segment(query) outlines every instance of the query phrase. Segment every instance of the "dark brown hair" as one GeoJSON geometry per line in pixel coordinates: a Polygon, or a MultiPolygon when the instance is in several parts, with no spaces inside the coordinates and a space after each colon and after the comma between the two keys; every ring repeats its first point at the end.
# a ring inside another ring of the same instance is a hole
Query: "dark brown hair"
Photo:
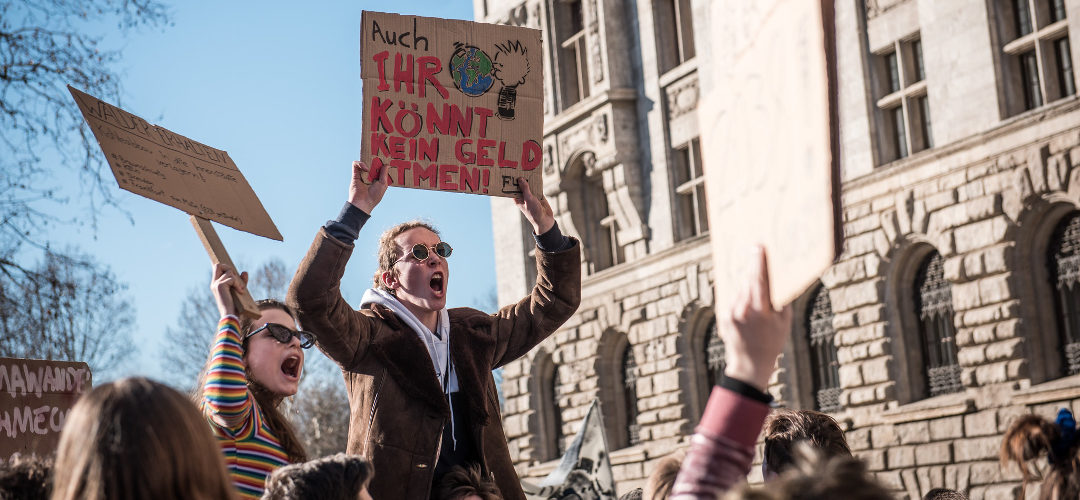
{"type": "Polygon", "coordinates": [[[214,500],[235,498],[218,443],[200,412],[186,397],[164,385],[142,377],[123,379],[96,387],[77,402],[67,417],[61,434],[54,471],[52,500],[130,500],[143,499],[166,500],[214,500]]]}
{"type": "MultiPolygon", "coordinates": [[[[268,427],[280,441],[290,463],[299,463],[307,460],[306,453],[292,425],[279,409],[285,396],[275,394],[267,389],[252,378],[249,371],[246,376],[248,388],[262,412],[268,427]]],[[[259,310],[279,309],[285,312],[299,324],[295,311],[284,303],[276,299],[264,299],[256,302],[259,310]]],[[[250,340],[247,336],[253,330],[262,325],[256,325],[254,320],[245,317],[241,319],[239,332],[241,337],[246,366],[247,347],[250,340]]],[[[201,407],[204,400],[204,391],[207,374],[211,360],[209,358],[200,375],[192,396],[196,404],[201,407]]]]}
{"type": "Polygon", "coordinates": [[[455,466],[440,479],[434,496],[435,500],[459,500],[471,495],[479,496],[483,500],[502,500],[501,494],[497,486],[491,481],[484,478],[478,466],[473,465],[466,469],[461,466],[455,466]]]}
{"type": "Polygon", "coordinates": [[[813,447],[822,451],[826,459],[838,456],[852,456],[851,452],[842,429],[832,417],[824,413],[811,410],[796,410],[781,408],[773,411],[764,425],[764,447],[763,456],[766,466],[772,471],[779,474],[791,467],[794,463],[794,451],[796,443],[804,441],[813,447]]]}
{"type": "Polygon", "coordinates": [[[1061,431],[1054,422],[1037,415],[1024,415],[1014,420],[1004,435],[999,454],[1002,467],[1006,467],[1011,460],[1019,464],[1023,486],[1018,496],[1020,500],[1024,498],[1027,485],[1033,481],[1043,481],[1040,491],[1040,499],[1061,498],[1077,498],[1080,494],[1080,463],[1075,448],[1068,450],[1067,456],[1051,458],[1049,467],[1044,476],[1037,468],[1035,461],[1044,455],[1052,455],[1053,445],[1061,437],[1061,431]]]}
{"type": "Polygon", "coordinates": [[[685,456],[684,452],[679,451],[668,455],[659,460],[656,464],[652,472],[648,477],[643,492],[642,498],[645,500],[666,500],[670,495],[683,460],[685,456]]]}
{"type": "Polygon", "coordinates": [[[799,441],[793,448],[794,462],[777,480],[767,483],[762,487],[752,487],[744,483],[724,496],[724,500],[828,500],[838,498],[853,500],[890,500],[894,498],[890,492],[870,475],[862,461],[851,456],[840,455],[829,458],[824,452],[805,441],[799,441]]]}
{"type": "Polygon", "coordinates": [[[299,500],[308,499],[331,500],[355,500],[372,478],[373,470],[369,461],[360,455],[337,454],[308,462],[289,465],[276,469],[267,480],[262,500],[299,500]]]}
{"type": "Polygon", "coordinates": [[[378,248],[378,266],[373,278],[374,288],[386,290],[387,289],[382,280],[382,274],[387,271],[397,275],[397,271],[393,268],[393,264],[403,255],[395,243],[396,237],[411,229],[422,228],[426,229],[438,236],[439,232],[429,223],[418,220],[414,220],[398,224],[386,230],[380,237],[378,248]]]}
{"type": "Polygon", "coordinates": [[[51,490],[51,473],[53,465],[53,460],[39,457],[35,455],[27,456],[16,455],[12,457],[5,463],[0,463],[0,500],[36,500],[49,497],[51,490]]]}

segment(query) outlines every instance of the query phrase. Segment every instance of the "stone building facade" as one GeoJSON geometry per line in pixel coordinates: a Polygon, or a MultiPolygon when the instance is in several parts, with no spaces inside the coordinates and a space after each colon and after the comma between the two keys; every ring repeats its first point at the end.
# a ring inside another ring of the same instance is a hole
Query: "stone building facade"
{"type": "MultiPolygon", "coordinates": [[[[973,498],[1013,498],[1020,487],[1016,469],[1000,469],[997,457],[1002,434],[1015,416],[1032,412],[1051,417],[1060,406],[1080,410],[1080,113],[1071,40],[1080,38],[1080,0],[838,0],[836,4],[844,253],[795,305],[792,337],[770,389],[785,406],[827,410],[845,426],[851,447],[901,497],[916,499],[933,487],[959,488],[973,498]]],[[[545,42],[544,187],[563,230],[583,240],[583,300],[579,311],[562,329],[521,360],[506,366],[504,426],[521,475],[535,478],[549,473],[594,398],[600,399],[619,493],[641,485],[655,460],[685,445],[724,356],[716,336],[696,113],[699,90],[696,70],[721,49],[699,43],[709,0],[474,0],[476,19],[542,28],[545,42]]],[[[534,280],[530,233],[506,199],[492,200],[500,302],[523,296],[534,280]]]]}

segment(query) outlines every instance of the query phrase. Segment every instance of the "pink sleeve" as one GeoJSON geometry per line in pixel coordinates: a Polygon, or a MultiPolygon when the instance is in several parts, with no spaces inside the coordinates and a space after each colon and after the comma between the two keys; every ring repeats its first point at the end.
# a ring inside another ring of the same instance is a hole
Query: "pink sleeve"
{"type": "Polygon", "coordinates": [[[769,410],[768,404],[751,399],[724,388],[714,387],[703,416],[692,439],[690,448],[682,464],[670,497],[674,500],[707,499],[713,500],[739,482],[744,480],[750,469],[755,444],[769,410]]]}

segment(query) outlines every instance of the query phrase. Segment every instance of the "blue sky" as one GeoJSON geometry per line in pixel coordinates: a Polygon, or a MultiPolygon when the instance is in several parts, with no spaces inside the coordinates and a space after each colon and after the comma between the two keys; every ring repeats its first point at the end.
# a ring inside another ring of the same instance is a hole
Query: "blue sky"
{"type": "MultiPolygon", "coordinates": [[[[277,256],[294,270],[321,224],[336,215],[345,201],[352,160],[359,158],[362,107],[359,59],[360,17],[364,9],[447,18],[472,19],[472,0],[426,0],[399,2],[345,1],[309,3],[184,1],[171,3],[173,26],[160,29],[141,29],[122,38],[112,35],[105,44],[123,50],[117,69],[124,89],[122,108],[182,135],[227,151],[246,177],[284,237],[283,244],[219,225],[217,230],[234,260],[253,266],[277,256]]],[[[184,212],[115,188],[122,205],[135,222],[115,210],[105,210],[96,232],[87,227],[57,227],[49,237],[54,243],[71,243],[108,265],[128,286],[137,309],[137,332],[140,351],[116,376],[139,374],[162,378],[160,355],[165,328],[175,322],[183,298],[191,286],[208,286],[210,263],[184,212]]],[[[352,302],[358,302],[374,271],[376,241],[383,228],[417,217],[432,220],[455,249],[451,262],[449,306],[466,306],[486,303],[495,288],[494,257],[489,198],[479,196],[391,188],[362,233],[343,281],[343,294],[352,302]]]]}

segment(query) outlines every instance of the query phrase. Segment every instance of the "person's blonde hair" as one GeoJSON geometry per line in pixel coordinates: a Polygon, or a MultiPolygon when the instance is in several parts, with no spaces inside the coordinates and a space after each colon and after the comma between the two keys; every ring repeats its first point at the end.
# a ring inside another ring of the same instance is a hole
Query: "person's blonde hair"
{"type": "Polygon", "coordinates": [[[386,230],[380,237],[378,248],[378,266],[373,278],[373,288],[387,290],[382,280],[382,274],[388,271],[397,277],[397,272],[392,265],[403,256],[395,242],[396,237],[410,230],[418,228],[427,229],[439,237],[439,231],[430,224],[419,219],[398,224],[386,230]]]}
{"type": "Polygon", "coordinates": [[[134,376],[96,387],[77,402],[67,417],[60,439],[54,471],[52,500],[189,500],[231,499],[235,497],[219,446],[206,421],[192,403],[180,393],[160,383],[134,376]]]}
{"type": "Polygon", "coordinates": [[[648,477],[642,495],[643,500],[666,500],[670,495],[682,463],[685,457],[685,452],[681,451],[677,451],[658,460],[653,470],[648,477]]]}

